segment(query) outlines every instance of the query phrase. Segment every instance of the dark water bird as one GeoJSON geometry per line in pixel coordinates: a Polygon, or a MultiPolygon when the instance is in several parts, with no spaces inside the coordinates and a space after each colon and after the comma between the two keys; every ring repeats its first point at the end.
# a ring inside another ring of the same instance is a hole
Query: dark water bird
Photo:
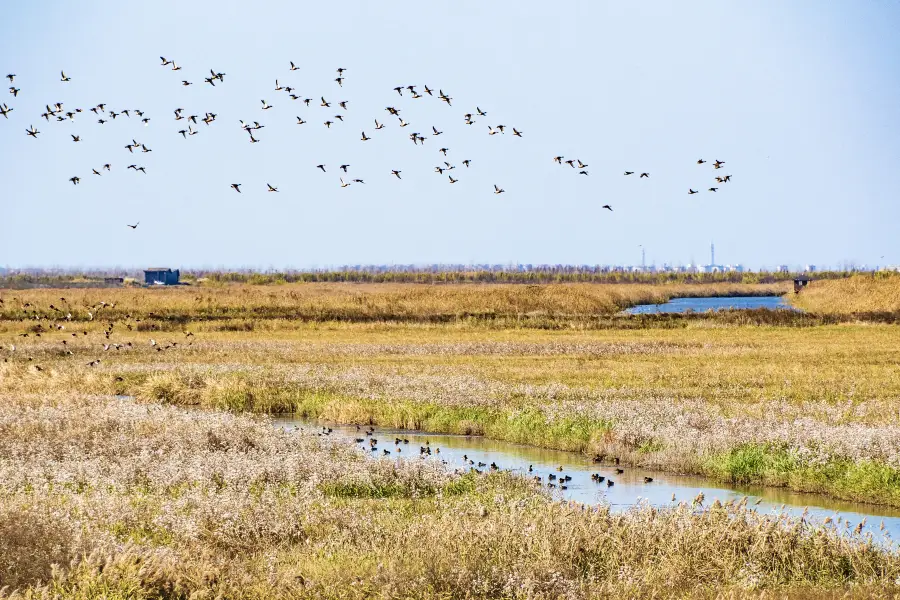
{"type": "Polygon", "coordinates": [[[487,116],[487,114],[486,112],[481,110],[480,107],[476,106],[476,111],[479,116],[487,116]]]}
{"type": "Polygon", "coordinates": [[[645,483],[650,483],[654,480],[653,479],[652,477],[645,476],[643,479],[645,483]]]}
{"type": "Polygon", "coordinates": [[[320,106],[325,107],[330,107],[331,105],[332,104],[328,102],[323,98],[325,97],[321,97],[321,102],[320,106]]]}
{"type": "Polygon", "coordinates": [[[98,176],[102,176],[100,172],[95,169],[92,168],[92,173],[98,176]]]}
{"type": "Polygon", "coordinates": [[[446,156],[449,149],[445,147],[444,148],[440,148],[439,151],[440,152],[444,154],[444,156],[446,156]]]}
{"type": "Polygon", "coordinates": [[[63,82],[67,82],[71,81],[71,78],[65,75],[64,71],[61,71],[61,81],[63,82]]]}
{"type": "Polygon", "coordinates": [[[290,70],[293,71],[299,70],[299,66],[298,68],[292,60],[290,63],[290,70]]]}
{"type": "Polygon", "coordinates": [[[463,164],[468,168],[470,164],[471,161],[468,159],[466,159],[462,161],[462,165],[463,164]]]}
{"type": "Polygon", "coordinates": [[[513,132],[514,136],[519,137],[523,137],[521,132],[519,131],[515,128],[513,128],[513,132]]]}
{"type": "Polygon", "coordinates": [[[624,470],[619,468],[616,468],[615,471],[618,474],[623,474],[624,472],[624,470]]]}
{"type": "Polygon", "coordinates": [[[580,170],[582,171],[579,171],[579,174],[587,176],[589,175],[588,171],[584,170],[580,170]]]}
{"type": "Polygon", "coordinates": [[[699,159],[697,162],[698,165],[701,165],[706,163],[707,162],[703,159],[699,159]]]}
{"type": "Polygon", "coordinates": [[[555,156],[553,160],[559,164],[562,164],[564,157],[565,156],[555,156]]]}
{"type": "Polygon", "coordinates": [[[348,164],[343,164],[338,167],[346,173],[350,165],[348,164]]]}
{"type": "Polygon", "coordinates": [[[330,129],[330,127],[333,123],[333,121],[328,120],[324,122],[324,124],[325,126],[330,129]]]}
{"type": "Polygon", "coordinates": [[[13,83],[15,79],[16,75],[17,74],[7,74],[6,77],[10,82],[11,83],[13,83]]]}
{"type": "MultiPolygon", "coordinates": [[[[351,180],[355,183],[358,183],[365,184],[364,180],[360,179],[355,179],[351,180]]],[[[404,440],[404,443],[408,443],[408,440],[404,440]]]]}
{"type": "Polygon", "coordinates": [[[437,136],[442,134],[444,132],[436,130],[436,127],[432,126],[433,132],[434,135],[437,136]]]}
{"type": "Polygon", "coordinates": [[[402,86],[398,86],[394,88],[393,88],[401,97],[402,95],[402,86]]]}
{"type": "Polygon", "coordinates": [[[449,179],[449,182],[452,184],[457,182],[458,180],[459,179],[454,179],[452,176],[448,175],[449,179]]]}
{"type": "Polygon", "coordinates": [[[714,187],[710,187],[708,191],[713,192],[717,192],[718,188],[714,187]]]}
{"type": "Polygon", "coordinates": [[[627,176],[634,174],[634,172],[632,171],[627,171],[623,174],[627,176]]]}
{"type": "Polygon", "coordinates": [[[606,204],[601,207],[602,209],[606,209],[612,212],[613,210],[611,206],[607,204],[606,204]]]}
{"type": "Polygon", "coordinates": [[[80,178],[76,176],[74,176],[68,180],[74,184],[72,185],[76,185],[80,183],[80,178]]]}
{"type": "Polygon", "coordinates": [[[102,168],[106,169],[108,171],[112,170],[111,169],[111,165],[108,163],[106,164],[104,164],[102,168]]]}
{"type": "Polygon", "coordinates": [[[714,163],[714,168],[718,169],[722,167],[725,163],[724,161],[716,160],[714,163]]]}
{"type": "Polygon", "coordinates": [[[262,106],[262,110],[267,110],[273,108],[273,106],[268,104],[264,99],[262,101],[261,99],[262,106]]]}
{"type": "Polygon", "coordinates": [[[392,170],[391,173],[397,177],[398,179],[402,179],[400,176],[401,171],[396,170],[392,170]]]}
{"type": "Polygon", "coordinates": [[[426,85],[425,84],[424,89],[425,91],[428,95],[433,96],[433,90],[431,89],[426,85]]]}
{"type": "Polygon", "coordinates": [[[240,186],[243,184],[236,183],[232,183],[230,187],[236,191],[236,192],[241,193],[240,186]]]}
{"type": "Polygon", "coordinates": [[[723,180],[723,182],[728,182],[731,180],[732,176],[730,175],[726,175],[723,180]]]}
{"type": "Polygon", "coordinates": [[[361,137],[361,141],[367,141],[371,139],[372,138],[367,137],[364,131],[363,130],[361,137]]]}
{"type": "Polygon", "coordinates": [[[297,124],[300,125],[307,123],[307,121],[303,120],[301,117],[297,116],[297,124]]]}
{"type": "Polygon", "coordinates": [[[16,88],[13,86],[12,85],[9,89],[9,93],[13,95],[15,97],[17,97],[18,92],[22,90],[20,88],[16,88]]]}
{"type": "Polygon", "coordinates": [[[194,84],[193,83],[186,80],[182,80],[182,85],[186,87],[194,84]]]}
{"type": "Polygon", "coordinates": [[[642,178],[649,178],[650,176],[650,174],[646,172],[642,172],[639,177],[642,178]]]}
{"type": "Polygon", "coordinates": [[[699,192],[689,188],[689,190],[688,194],[691,195],[696,194],[699,192]]]}
{"type": "Polygon", "coordinates": [[[577,160],[578,164],[578,168],[582,169],[586,169],[589,165],[588,165],[584,163],[579,159],[577,160]]]}
{"type": "Polygon", "coordinates": [[[565,164],[568,164],[570,167],[575,168],[574,162],[576,162],[573,160],[567,160],[566,159],[565,164]]]}
{"type": "Polygon", "coordinates": [[[76,135],[70,134],[72,138],[73,142],[80,142],[81,140],[80,136],[76,135]]]}
{"type": "Polygon", "coordinates": [[[375,121],[375,129],[378,130],[383,129],[384,127],[384,125],[379,123],[376,118],[375,121]]]}
{"type": "Polygon", "coordinates": [[[269,192],[278,192],[278,189],[270,184],[266,183],[269,192]]]}
{"type": "Polygon", "coordinates": [[[323,173],[326,172],[325,165],[323,164],[318,164],[320,165],[315,166],[323,171],[323,173]]]}
{"type": "Polygon", "coordinates": [[[494,193],[496,194],[500,194],[505,192],[505,190],[501,188],[499,188],[495,183],[494,186],[494,193]]]}
{"type": "Polygon", "coordinates": [[[607,487],[611,487],[615,484],[613,480],[609,479],[607,479],[606,482],[607,487]]]}
{"type": "Polygon", "coordinates": [[[345,188],[351,185],[350,183],[346,183],[341,177],[340,179],[340,186],[341,188],[345,188]]]}
{"type": "Polygon", "coordinates": [[[29,129],[26,129],[26,134],[36,139],[38,134],[40,134],[40,131],[36,130],[32,124],[29,129]]]}
{"type": "Polygon", "coordinates": [[[140,223],[139,221],[132,225],[130,224],[126,224],[127,227],[133,229],[131,230],[135,230],[139,225],[140,223]]]}
{"type": "Polygon", "coordinates": [[[340,77],[335,78],[335,80],[334,81],[338,83],[340,87],[342,87],[342,83],[344,79],[345,78],[338,76],[340,77]]]}

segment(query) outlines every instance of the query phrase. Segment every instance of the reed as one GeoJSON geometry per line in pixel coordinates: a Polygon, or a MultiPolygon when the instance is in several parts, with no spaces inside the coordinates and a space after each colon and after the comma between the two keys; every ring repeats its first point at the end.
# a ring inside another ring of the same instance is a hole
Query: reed
{"type": "Polygon", "coordinates": [[[802,291],[791,298],[792,303],[803,310],[823,314],[845,314],[863,316],[867,314],[884,314],[896,316],[900,313],[900,274],[892,273],[876,273],[856,276],[844,279],[813,281],[802,291]]]}
{"type": "Polygon", "coordinates": [[[699,598],[723,597],[856,598],[887,597],[900,593],[900,554],[889,550],[878,536],[855,534],[857,523],[817,524],[779,514],[759,515],[743,502],[723,504],[712,498],[683,498],[662,507],[640,506],[625,512],[556,502],[522,478],[506,473],[484,475],[447,473],[438,461],[372,461],[353,448],[312,432],[278,430],[264,418],[205,412],[64,391],[57,393],[0,393],[0,596],[14,599],[163,598],[585,598],[614,597],[699,598]]]}
{"type": "Polygon", "coordinates": [[[257,320],[346,321],[457,322],[472,320],[522,320],[537,317],[580,320],[613,314],[636,304],[663,303],[675,296],[783,295],[790,285],[782,282],[765,285],[720,283],[705,285],[683,284],[659,285],[634,284],[612,285],[573,284],[545,285],[475,285],[429,286],[406,284],[289,284],[273,286],[233,285],[172,287],[162,289],[122,288],[56,289],[17,290],[0,293],[0,322],[42,319],[84,322],[93,318],[114,321],[129,318],[147,323],[168,323],[176,325],[201,321],[257,320]]]}

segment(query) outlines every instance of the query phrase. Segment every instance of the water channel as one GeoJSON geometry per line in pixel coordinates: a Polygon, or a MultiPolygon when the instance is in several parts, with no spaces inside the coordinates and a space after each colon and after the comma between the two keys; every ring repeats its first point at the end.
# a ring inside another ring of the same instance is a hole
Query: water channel
{"type": "Polygon", "coordinates": [[[762,296],[754,297],[711,297],[689,298],[676,298],[662,304],[648,304],[634,306],[624,311],[627,314],[681,313],[690,311],[699,312],[738,309],[768,309],[773,310],[777,309],[796,310],[786,302],[783,296],[762,296]]]}
{"type": "Polygon", "coordinates": [[[319,433],[324,425],[332,429],[331,437],[349,440],[364,439],[357,446],[377,460],[435,460],[461,472],[474,468],[487,472],[493,462],[501,469],[519,473],[530,478],[540,477],[542,485],[560,499],[589,504],[609,504],[613,510],[625,510],[643,500],[661,508],[682,501],[690,501],[703,492],[706,505],[717,499],[723,502],[749,497],[749,504],[762,513],[801,515],[808,508],[808,519],[815,521],[841,517],[854,527],[867,518],[863,531],[872,531],[878,539],[882,522],[892,539],[900,539],[900,509],[838,500],[823,495],[794,492],[783,488],[752,486],[736,486],[698,476],[688,476],[594,463],[589,457],[576,453],[545,449],[473,436],[434,434],[405,430],[377,428],[371,436],[351,425],[343,426],[284,415],[275,419],[276,425],[288,429],[295,427],[319,433]],[[420,455],[420,447],[431,448],[431,455],[420,455]],[[592,473],[604,477],[602,483],[592,480],[592,473]],[[377,439],[376,451],[370,451],[370,440],[377,439]],[[572,479],[563,483],[559,479],[568,476],[572,479]]]}

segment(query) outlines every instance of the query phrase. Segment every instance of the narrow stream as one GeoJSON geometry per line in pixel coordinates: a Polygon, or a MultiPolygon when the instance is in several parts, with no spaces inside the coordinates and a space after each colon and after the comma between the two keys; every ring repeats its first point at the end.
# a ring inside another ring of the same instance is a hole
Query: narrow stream
{"type": "Polygon", "coordinates": [[[323,426],[332,429],[331,437],[365,440],[355,444],[372,456],[382,460],[421,459],[441,461],[449,468],[464,471],[474,468],[487,472],[493,462],[502,470],[510,470],[530,478],[539,477],[544,488],[553,483],[552,493],[561,499],[590,504],[605,503],[618,510],[624,510],[643,500],[657,506],[669,506],[681,501],[690,501],[703,492],[706,505],[717,499],[723,502],[749,497],[749,504],[761,512],[784,513],[799,516],[808,508],[810,520],[842,517],[853,528],[866,518],[864,529],[879,538],[881,522],[892,538],[900,539],[900,509],[838,500],[818,494],[797,493],[783,488],[752,486],[735,486],[703,477],[681,475],[594,463],[586,456],[576,453],[546,449],[471,436],[436,434],[376,427],[372,435],[366,435],[366,427],[344,426],[285,415],[275,419],[276,425],[288,429],[295,427],[321,433],[323,426]],[[419,454],[422,447],[431,448],[431,456],[419,454]],[[370,441],[377,440],[376,451],[371,451],[370,441]],[[605,478],[600,483],[591,478],[594,474],[605,478]],[[563,483],[562,477],[572,478],[563,483]]]}

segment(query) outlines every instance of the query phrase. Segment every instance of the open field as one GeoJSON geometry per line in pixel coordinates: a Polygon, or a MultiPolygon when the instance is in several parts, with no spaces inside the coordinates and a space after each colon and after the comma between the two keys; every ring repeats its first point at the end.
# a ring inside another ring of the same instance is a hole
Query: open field
{"type": "Polygon", "coordinates": [[[822,281],[814,281],[801,293],[792,297],[792,303],[801,309],[822,314],[855,314],[900,313],[900,274],[890,273],[878,273],[874,274],[857,275],[850,278],[822,281]]]}
{"type": "Polygon", "coordinates": [[[163,598],[235,597],[256,598],[518,598],[684,597],[888,598],[899,592],[900,555],[879,549],[879,540],[833,523],[817,527],[785,517],[759,515],[742,505],[685,498],[661,509],[643,506],[621,514],[551,501],[523,480],[507,475],[457,475],[444,472],[439,464],[417,460],[404,463],[366,460],[360,452],[311,433],[283,432],[255,418],[218,412],[202,412],[65,391],[58,393],[0,393],[0,596],[19,598],[163,598]]]}

